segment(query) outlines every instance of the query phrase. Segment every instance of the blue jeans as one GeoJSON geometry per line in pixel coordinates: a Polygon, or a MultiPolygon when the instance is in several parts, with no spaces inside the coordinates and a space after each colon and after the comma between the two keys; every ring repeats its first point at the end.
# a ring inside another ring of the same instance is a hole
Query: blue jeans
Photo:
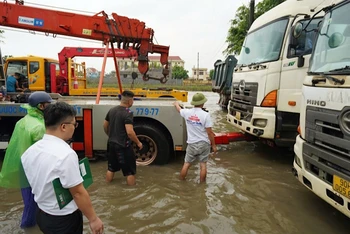
{"type": "Polygon", "coordinates": [[[35,201],[34,200],[34,196],[31,191],[31,188],[29,187],[27,188],[22,188],[21,191],[24,205],[24,209],[21,222],[21,228],[25,228],[32,227],[36,225],[36,218],[37,205],[35,201]]]}

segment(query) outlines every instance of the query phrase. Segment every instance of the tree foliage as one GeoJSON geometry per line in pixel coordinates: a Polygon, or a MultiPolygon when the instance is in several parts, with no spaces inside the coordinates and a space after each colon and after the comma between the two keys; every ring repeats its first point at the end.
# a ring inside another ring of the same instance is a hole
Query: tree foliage
{"type": "Polygon", "coordinates": [[[183,68],[183,67],[175,65],[172,69],[172,78],[175,79],[187,79],[189,77],[188,72],[188,71],[183,68]]]}
{"type": "MultiPolygon", "coordinates": [[[[231,20],[231,25],[228,31],[228,35],[227,36],[226,41],[228,45],[226,49],[222,52],[226,55],[233,54],[239,54],[245,38],[249,28],[249,6],[243,5],[237,9],[236,13],[235,18],[231,20]]],[[[263,14],[272,8],[285,1],[286,0],[263,0],[257,4],[255,8],[254,19],[256,19],[263,14]]]]}
{"type": "Polygon", "coordinates": [[[209,79],[212,80],[213,80],[214,74],[214,69],[211,69],[209,72],[209,79]]]}

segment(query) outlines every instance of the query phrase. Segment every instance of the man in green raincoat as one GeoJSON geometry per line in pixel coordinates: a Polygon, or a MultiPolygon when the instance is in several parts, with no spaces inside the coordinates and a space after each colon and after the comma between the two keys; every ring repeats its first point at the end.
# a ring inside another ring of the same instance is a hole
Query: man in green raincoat
{"type": "Polygon", "coordinates": [[[28,99],[28,103],[21,106],[23,108],[27,110],[27,115],[18,121],[13,132],[8,146],[6,150],[5,156],[0,174],[0,187],[11,188],[21,188],[21,191],[24,204],[24,209],[22,217],[21,226],[23,228],[35,226],[36,222],[35,218],[37,206],[34,200],[34,197],[25,176],[20,159],[23,153],[33,144],[42,138],[45,132],[45,127],[43,115],[43,110],[54,100],[45,92],[39,91],[31,94],[28,99]]]}

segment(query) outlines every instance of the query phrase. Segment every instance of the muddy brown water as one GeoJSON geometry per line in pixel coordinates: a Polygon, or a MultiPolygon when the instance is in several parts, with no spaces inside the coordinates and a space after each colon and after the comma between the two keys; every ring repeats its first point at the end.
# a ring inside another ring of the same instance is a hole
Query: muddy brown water
{"type": "MultiPolygon", "coordinates": [[[[106,161],[90,162],[94,178],[94,183],[88,190],[97,213],[104,223],[106,233],[223,233],[270,234],[293,233],[350,233],[350,220],[345,216],[324,202],[298,182],[291,173],[294,152],[272,149],[258,142],[238,142],[220,147],[220,151],[216,159],[210,159],[208,166],[208,174],[207,183],[199,185],[199,168],[196,164],[190,169],[187,181],[179,181],[178,177],[183,161],[183,154],[180,154],[166,166],[156,166],[138,167],[137,176],[137,187],[127,187],[124,179],[121,174],[116,174],[115,180],[110,184],[106,184],[104,180],[106,168],[106,161]]],[[[35,234],[40,232],[37,227],[25,230],[19,228],[23,206],[20,191],[0,188],[0,233],[22,233],[35,234]]],[[[215,132],[234,131],[232,127],[225,122],[225,115],[216,104],[218,100],[218,95],[207,92],[208,100],[207,107],[215,121],[215,132]]],[[[85,233],[90,233],[87,221],[84,217],[84,227],[85,233]]],[[[190,99],[194,93],[190,92],[190,99]]]]}

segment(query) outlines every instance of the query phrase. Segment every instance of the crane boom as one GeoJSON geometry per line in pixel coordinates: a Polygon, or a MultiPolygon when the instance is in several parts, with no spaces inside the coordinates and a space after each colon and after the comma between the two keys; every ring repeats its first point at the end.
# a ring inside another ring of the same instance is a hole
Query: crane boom
{"type": "MultiPolygon", "coordinates": [[[[68,61],[69,57],[71,59],[77,56],[82,57],[103,57],[104,55],[105,49],[103,48],[95,48],[75,47],[64,47],[58,54],[60,71],[60,75],[67,78],[68,70],[67,72],[68,66],[68,61]]],[[[114,49],[114,54],[112,49],[108,49],[108,53],[107,56],[111,58],[115,54],[117,58],[136,58],[137,56],[137,51],[131,48],[127,49],[114,49]]]]}
{"type": "Polygon", "coordinates": [[[148,53],[159,53],[161,56],[160,63],[165,66],[163,72],[164,77],[168,74],[168,58],[169,46],[155,45],[153,43],[154,30],[150,28],[146,28],[145,23],[135,19],[133,19],[113,13],[111,18],[103,11],[91,16],[68,12],[40,8],[29,6],[25,6],[21,0],[14,3],[3,2],[0,12],[1,16],[0,21],[1,26],[44,32],[46,34],[52,34],[53,36],[60,35],[101,41],[105,43],[116,43],[118,49],[126,49],[131,48],[136,50],[138,54],[137,60],[139,61],[138,68],[141,74],[146,75],[149,68],[148,61],[148,53]]]}

